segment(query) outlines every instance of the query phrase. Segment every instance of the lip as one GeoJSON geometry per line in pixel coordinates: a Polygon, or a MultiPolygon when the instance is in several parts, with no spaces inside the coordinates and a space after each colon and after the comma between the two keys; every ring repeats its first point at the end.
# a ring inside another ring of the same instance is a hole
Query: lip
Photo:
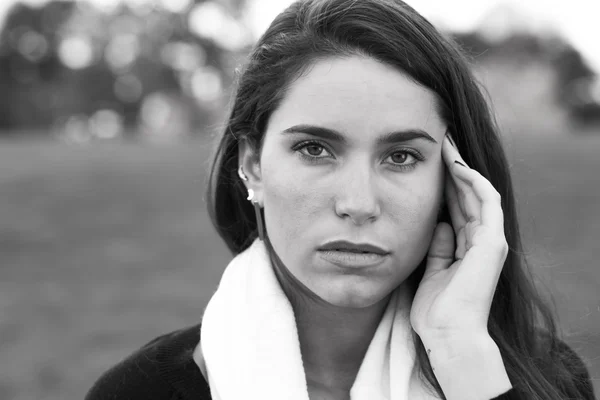
{"type": "Polygon", "coordinates": [[[328,262],[344,269],[350,268],[354,270],[373,267],[382,264],[388,257],[388,255],[377,254],[372,252],[366,253],[362,253],[339,250],[319,250],[318,254],[320,258],[328,262]]]}
{"type": "Polygon", "coordinates": [[[364,254],[369,254],[381,256],[385,256],[391,253],[390,252],[378,246],[372,244],[366,243],[355,243],[343,240],[338,240],[329,242],[322,246],[317,249],[323,251],[329,252],[336,251],[340,253],[346,253],[359,255],[364,254]]]}

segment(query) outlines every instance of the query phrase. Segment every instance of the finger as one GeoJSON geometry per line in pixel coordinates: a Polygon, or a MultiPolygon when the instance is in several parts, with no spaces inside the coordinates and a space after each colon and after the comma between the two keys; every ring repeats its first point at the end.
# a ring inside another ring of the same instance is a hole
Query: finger
{"type": "Polygon", "coordinates": [[[461,260],[464,258],[467,251],[467,244],[466,225],[462,227],[461,227],[456,236],[456,242],[455,257],[457,260],[461,260]]]}
{"type": "Polygon", "coordinates": [[[443,149],[444,159],[455,182],[459,201],[463,203],[463,208],[466,214],[467,222],[457,236],[456,258],[460,259],[462,250],[462,261],[451,284],[456,284],[463,293],[469,292],[485,301],[491,302],[506,256],[508,249],[504,235],[502,210],[500,197],[491,183],[477,171],[470,168],[448,138],[444,140],[443,149]],[[467,248],[461,249],[461,239],[463,238],[467,248]],[[464,165],[455,164],[456,159],[464,165]],[[473,219],[478,213],[479,219],[473,219]]]}
{"type": "Polygon", "coordinates": [[[455,233],[457,234],[460,228],[466,224],[466,217],[465,219],[466,212],[462,208],[462,204],[459,200],[456,187],[454,180],[451,176],[451,172],[446,172],[446,182],[445,186],[446,202],[452,222],[455,233]]]}
{"type": "Polygon", "coordinates": [[[482,224],[487,226],[498,232],[504,233],[503,219],[503,215],[501,203],[501,197],[491,183],[477,171],[460,165],[456,164],[454,171],[454,175],[465,183],[469,187],[471,192],[477,197],[480,203],[480,220],[482,224]]]}
{"type": "Polygon", "coordinates": [[[434,232],[427,256],[427,261],[425,275],[427,276],[448,268],[454,261],[454,253],[455,247],[454,238],[454,234],[450,225],[444,222],[440,222],[436,227],[434,232]]]}
{"type": "Polygon", "coordinates": [[[452,176],[450,171],[446,171],[446,183],[445,188],[447,205],[451,219],[455,234],[455,239],[456,243],[455,248],[455,259],[462,260],[467,250],[467,238],[466,234],[467,226],[467,213],[463,205],[466,201],[460,200],[457,192],[456,181],[452,176]]]}
{"type": "Polygon", "coordinates": [[[454,182],[456,187],[459,201],[464,216],[467,221],[478,222],[480,219],[481,202],[477,197],[468,183],[458,177],[455,172],[457,165],[454,161],[459,160],[465,164],[457,149],[452,144],[448,135],[447,134],[443,141],[442,150],[443,157],[454,182]]]}
{"type": "MultiPolygon", "coordinates": [[[[504,221],[500,196],[491,183],[477,171],[462,165],[455,163],[450,169],[457,181],[463,182],[456,185],[462,203],[467,205],[464,208],[468,220],[463,233],[466,240],[464,244],[465,252],[475,244],[482,244],[489,249],[495,247],[498,251],[494,251],[504,260],[507,249],[503,225],[504,221]],[[472,234],[475,230],[480,233],[476,236],[472,234]],[[479,205],[475,199],[473,195],[477,198],[479,205]]],[[[462,158],[455,147],[451,145],[449,136],[446,140],[446,159],[462,158]]],[[[457,258],[460,258],[463,242],[458,239],[457,252],[457,258]]]]}
{"type": "MultiPolygon", "coordinates": [[[[500,203],[500,195],[489,181],[477,171],[468,167],[468,166],[454,145],[448,132],[444,141],[446,143],[445,150],[446,154],[444,158],[453,177],[458,178],[457,187],[460,190],[467,189],[458,182],[463,182],[467,184],[482,203],[488,200],[492,200],[492,205],[495,201],[500,203]],[[462,164],[453,163],[452,160],[461,162],[462,164]]],[[[466,194],[469,190],[464,190],[466,194]]]]}
{"type": "Polygon", "coordinates": [[[486,246],[474,246],[467,252],[462,260],[459,268],[457,268],[453,278],[448,286],[457,286],[452,290],[456,290],[467,298],[472,299],[477,303],[484,304],[489,308],[504,264],[504,260],[498,258],[496,253],[490,251],[486,246]]]}
{"type": "Polygon", "coordinates": [[[457,160],[466,165],[468,164],[466,162],[460,154],[448,132],[446,134],[442,144],[442,152],[443,158],[449,170],[452,170],[454,166],[454,162],[457,160]]]}

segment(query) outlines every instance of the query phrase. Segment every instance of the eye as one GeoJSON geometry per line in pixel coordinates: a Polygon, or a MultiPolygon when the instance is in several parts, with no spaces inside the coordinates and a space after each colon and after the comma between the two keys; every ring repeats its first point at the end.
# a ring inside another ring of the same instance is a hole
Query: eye
{"type": "Polygon", "coordinates": [[[322,146],[314,144],[309,144],[302,148],[302,150],[304,150],[307,155],[317,157],[321,155],[325,150],[322,146]]]}
{"type": "Polygon", "coordinates": [[[332,154],[321,144],[317,142],[313,141],[306,141],[294,146],[294,150],[299,152],[301,156],[312,160],[316,159],[320,159],[332,156],[332,154]]]}
{"type": "Polygon", "coordinates": [[[390,157],[394,163],[399,164],[403,164],[405,163],[407,158],[412,157],[412,154],[409,154],[405,152],[397,152],[393,154],[390,157]]]}
{"type": "Polygon", "coordinates": [[[418,152],[406,149],[407,150],[402,150],[396,151],[389,155],[387,159],[391,160],[388,163],[394,167],[403,170],[408,169],[415,168],[418,163],[424,159],[418,152]]]}
{"type": "Polygon", "coordinates": [[[415,158],[414,157],[413,155],[405,151],[400,151],[402,152],[396,152],[391,155],[390,156],[390,160],[391,159],[393,163],[402,164],[406,162],[406,160],[410,158],[411,157],[415,158]]]}

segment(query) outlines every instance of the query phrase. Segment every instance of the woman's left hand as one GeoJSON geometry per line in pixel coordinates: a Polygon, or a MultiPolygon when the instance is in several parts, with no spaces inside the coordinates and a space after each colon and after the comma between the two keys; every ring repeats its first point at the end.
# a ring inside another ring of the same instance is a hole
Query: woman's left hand
{"type": "Polygon", "coordinates": [[[442,156],[447,168],[445,191],[446,200],[453,226],[443,222],[439,223],[436,227],[428,253],[426,270],[413,300],[410,316],[411,324],[423,341],[441,341],[469,337],[480,337],[488,334],[487,326],[493,296],[509,249],[504,234],[503,215],[500,196],[491,183],[478,172],[468,167],[446,134],[442,146],[442,156]],[[455,160],[460,161],[464,166],[457,164],[455,160]]]}

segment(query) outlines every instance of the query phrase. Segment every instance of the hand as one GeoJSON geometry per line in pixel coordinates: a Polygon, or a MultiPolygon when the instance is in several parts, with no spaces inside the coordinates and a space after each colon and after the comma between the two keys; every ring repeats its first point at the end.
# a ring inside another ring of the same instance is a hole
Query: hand
{"type": "Polygon", "coordinates": [[[491,183],[478,172],[468,167],[446,134],[442,146],[442,157],[449,171],[446,176],[445,193],[453,227],[443,221],[436,226],[428,253],[425,273],[414,297],[410,315],[411,324],[423,341],[438,342],[463,337],[480,337],[488,335],[487,325],[493,296],[509,249],[504,234],[503,217],[500,196],[491,183]],[[458,159],[464,166],[454,163],[458,159]]]}

